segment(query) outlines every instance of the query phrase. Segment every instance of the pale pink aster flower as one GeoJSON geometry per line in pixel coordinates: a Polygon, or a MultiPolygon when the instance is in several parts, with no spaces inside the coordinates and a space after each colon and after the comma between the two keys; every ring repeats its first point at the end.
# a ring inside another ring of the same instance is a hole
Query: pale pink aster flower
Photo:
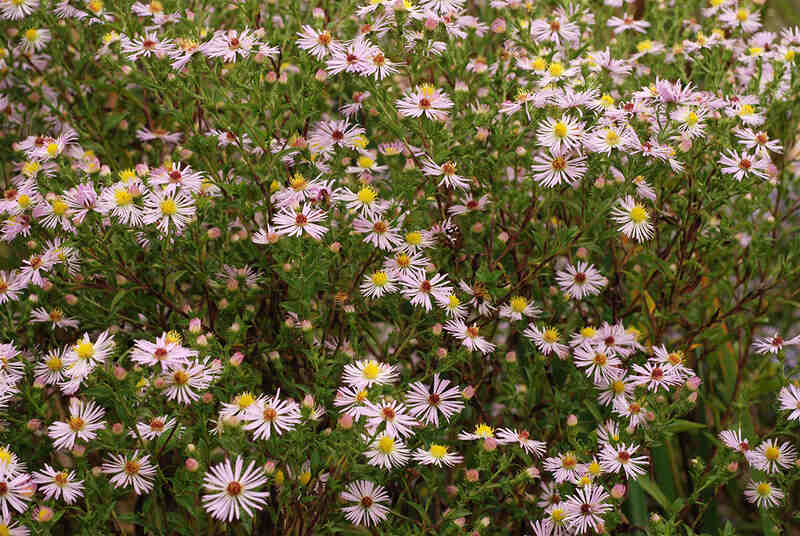
{"type": "Polygon", "coordinates": [[[363,139],[365,129],[357,124],[351,125],[349,119],[344,120],[326,121],[321,121],[314,126],[309,136],[308,144],[312,151],[320,153],[326,153],[336,146],[341,147],[354,149],[358,147],[358,143],[363,139]]]}
{"type": "Polygon", "coordinates": [[[57,471],[47,463],[42,470],[33,473],[32,478],[33,482],[39,485],[39,489],[44,495],[46,500],[63,498],[65,504],[72,504],[83,495],[83,480],[77,480],[74,471],[57,471]]]}
{"type": "Polygon", "coordinates": [[[0,304],[17,300],[22,290],[27,286],[27,282],[22,278],[16,270],[10,271],[0,271],[0,304]]]}
{"type": "Polygon", "coordinates": [[[736,128],[733,132],[737,136],[738,142],[748,149],[753,150],[755,149],[757,154],[765,156],[771,151],[779,154],[783,152],[783,148],[781,144],[778,140],[771,140],[765,131],[754,132],[751,128],[736,128]]]}
{"type": "Polygon", "coordinates": [[[387,433],[383,433],[378,435],[370,444],[369,448],[364,454],[369,465],[380,467],[388,471],[394,468],[403,466],[407,464],[410,456],[410,452],[404,442],[400,439],[387,433]]]}
{"type": "Polygon", "coordinates": [[[395,282],[394,273],[380,270],[363,276],[363,281],[360,287],[363,296],[373,299],[377,299],[383,296],[396,292],[398,288],[395,282]]]}
{"type": "Polygon", "coordinates": [[[13,343],[4,343],[0,345],[0,383],[14,384],[21,380],[24,376],[24,364],[20,358],[21,352],[17,349],[13,343]]]}
{"type": "Polygon", "coordinates": [[[560,119],[548,118],[539,123],[537,131],[537,140],[540,146],[547,147],[552,153],[555,152],[561,154],[571,150],[577,150],[583,142],[585,124],[567,115],[562,115],[560,119]]]}
{"type": "Polygon", "coordinates": [[[375,188],[369,185],[365,185],[356,192],[351,191],[349,188],[341,188],[335,191],[333,198],[338,201],[344,201],[349,210],[356,211],[364,218],[373,218],[382,214],[389,208],[389,203],[380,199],[378,193],[375,188]]]}
{"type": "Polygon", "coordinates": [[[586,157],[579,154],[572,155],[567,152],[555,151],[543,152],[538,155],[531,167],[533,173],[532,178],[538,183],[546,187],[553,187],[563,184],[572,184],[582,178],[587,170],[586,157]]]}
{"type": "Polygon", "coordinates": [[[684,379],[693,374],[693,371],[689,368],[685,366],[686,357],[682,351],[678,351],[668,352],[664,345],[653,346],[654,357],[650,359],[652,361],[658,363],[664,368],[669,368],[676,372],[681,379],[684,379]]]}
{"type": "Polygon", "coordinates": [[[526,452],[539,458],[543,456],[548,445],[544,442],[531,439],[530,434],[527,430],[518,431],[517,429],[503,428],[497,429],[497,441],[502,444],[518,444],[526,452]]]}
{"type": "Polygon", "coordinates": [[[623,371],[621,361],[615,354],[602,351],[595,348],[591,345],[581,345],[574,350],[573,359],[577,367],[584,369],[585,374],[592,379],[595,383],[602,382],[612,382],[618,378],[623,371]]]}
{"type": "Polygon", "coordinates": [[[760,508],[770,508],[778,506],[784,497],[784,493],[776,486],[766,481],[759,481],[751,480],[747,485],[743,493],[748,502],[755,504],[760,508]]]}
{"type": "Polygon", "coordinates": [[[738,8],[734,6],[732,7],[723,9],[721,14],[717,17],[719,22],[729,28],[736,29],[741,29],[746,33],[751,33],[757,31],[761,26],[760,20],[761,16],[759,12],[752,12],[748,9],[744,7],[738,8]]]}
{"type": "Polygon", "coordinates": [[[398,437],[405,438],[414,435],[413,428],[419,425],[418,421],[406,412],[409,412],[405,405],[395,400],[383,400],[376,404],[366,401],[362,414],[367,420],[367,427],[371,429],[377,429],[381,424],[385,425],[385,433],[392,437],[398,437]]]}
{"type": "Polygon", "coordinates": [[[0,3],[0,14],[4,19],[15,20],[20,20],[26,17],[35,11],[39,6],[39,0],[17,0],[12,2],[11,1],[0,3]]]}
{"type": "Polygon", "coordinates": [[[385,251],[390,251],[399,245],[402,241],[396,229],[392,228],[391,224],[385,220],[379,214],[368,218],[359,218],[353,221],[353,227],[354,231],[360,234],[365,234],[363,241],[385,251]]]}
{"type": "Polygon", "coordinates": [[[181,404],[188,405],[201,398],[197,391],[205,391],[210,385],[215,378],[215,372],[207,367],[206,361],[193,360],[185,363],[177,362],[168,367],[168,373],[165,377],[166,383],[166,389],[164,393],[169,400],[175,400],[181,404]]]}
{"type": "Polygon", "coordinates": [[[472,432],[463,431],[458,434],[458,439],[464,441],[469,441],[484,440],[490,438],[494,438],[494,434],[495,430],[491,427],[484,423],[480,423],[475,425],[474,431],[472,432]]]}
{"type": "Polygon", "coordinates": [[[768,166],[768,162],[763,158],[754,153],[751,154],[745,151],[740,154],[736,151],[730,149],[721,154],[718,163],[720,164],[722,173],[732,175],[735,180],[741,182],[745,177],[755,176],[763,179],[767,178],[766,170],[768,166]]]}
{"type": "Polygon", "coordinates": [[[87,442],[95,438],[98,430],[105,428],[105,423],[102,419],[106,411],[92,401],[84,402],[78,399],[72,399],[69,409],[70,417],[66,422],[56,421],[48,427],[48,435],[53,441],[53,448],[67,450],[72,449],[78,439],[87,442]]]}
{"type": "Polygon", "coordinates": [[[612,211],[611,216],[614,221],[621,225],[617,230],[639,242],[643,242],[652,238],[654,231],[652,222],[650,220],[650,215],[645,207],[638,203],[633,197],[628,195],[624,198],[618,200],[618,205],[612,211]]]}
{"type": "Polygon", "coordinates": [[[640,475],[646,472],[644,468],[648,465],[648,456],[633,456],[639,448],[639,445],[621,443],[615,446],[606,443],[599,454],[600,463],[604,471],[611,472],[618,472],[623,471],[628,479],[636,479],[640,475]]]}
{"type": "Polygon", "coordinates": [[[749,463],[755,468],[770,473],[778,472],[782,469],[789,469],[797,459],[797,452],[793,445],[772,439],[768,439],[754,449],[748,459],[749,463]]]}
{"type": "Polygon", "coordinates": [[[556,482],[560,484],[564,482],[577,482],[579,473],[583,471],[585,465],[579,463],[577,458],[574,453],[570,451],[553,457],[549,457],[544,460],[543,465],[544,469],[552,473],[556,482]]]}
{"type": "Polygon", "coordinates": [[[325,220],[327,216],[325,212],[319,209],[312,208],[312,204],[304,204],[300,210],[296,211],[286,208],[283,209],[273,217],[273,222],[275,233],[279,235],[294,236],[300,237],[304,233],[319,241],[329,229],[317,223],[325,220]]]}
{"type": "Polygon", "coordinates": [[[153,478],[156,474],[156,469],[150,462],[150,455],[139,456],[139,452],[137,449],[132,455],[126,456],[114,454],[110,454],[110,459],[103,463],[102,468],[103,473],[111,475],[110,482],[117,488],[127,488],[132,487],[137,496],[149,493],[153,487],[153,478]]]}
{"type": "Polygon", "coordinates": [[[172,340],[169,334],[164,333],[153,342],[142,339],[135,340],[134,347],[131,352],[131,360],[136,363],[148,366],[156,366],[161,365],[161,369],[165,372],[175,365],[182,363],[187,363],[189,359],[197,356],[197,351],[182,346],[178,341],[172,340]]]}
{"type": "MultiPolygon", "coordinates": [[[[29,536],[30,532],[28,528],[23,525],[19,525],[19,521],[13,521],[9,515],[3,515],[0,519],[0,531],[5,530],[8,536],[29,536]]],[[[7,2],[8,5],[14,5],[10,2],[7,2]]]]}
{"type": "Polygon", "coordinates": [[[126,54],[131,61],[135,61],[141,57],[149,57],[154,54],[157,57],[164,57],[174,50],[175,46],[170,39],[160,40],[155,32],[147,32],[144,37],[138,36],[132,39],[124,36],[121,40],[121,51],[126,54]]]}
{"type": "Polygon", "coordinates": [[[647,422],[645,417],[647,410],[640,401],[630,401],[625,398],[619,397],[615,397],[613,404],[613,411],[617,416],[629,418],[629,428],[634,429],[640,425],[646,426],[647,422]]]}
{"type": "Polygon", "coordinates": [[[567,499],[564,506],[566,513],[566,523],[579,534],[583,534],[591,530],[598,532],[603,520],[602,515],[613,509],[613,505],[607,503],[609,496],[601,486],[589,485],[576,489],[575,494],[567,499]]]}
{"type": "Polygon", "coordinates": [[[544,355],[548,355],[554,352],[558,357],[562,359],[566,358],[569,353],[569,347],[561,342],[561,336],[558,329],[551,326],[546,326],[541,329],[532,323],[523,331],[523,335],[533,341],[540,352],[544,355]]]}
{"type": "Polygon", "coordinates": [[[554,43],[556,47],[560,47],[562,42],[575,43],[579,42],[580,32],[578,25],[568,19],[563,11],[555,17],[549,20],[541,19],[537,19],[532,22],[530,26],[530,33],[534,40],[539,43],[550,41],[554,43]]]}
{"type": "Polygon", "coordinates": [[[160,191],[151,191],[144,198],[144,210],[142,220],[146,225],[155,224],[161,233],[167,235],[172,228],[179,236],[188,224],[194,219],[196,208],[191,197],[181,191],[168,189],[160,191]]]}
{"type": "Polygon", "coordinates": [[[620,376],[614,379],[602,379],[594,382],[595,386],[600,392],[597,397],[599,403],[605,406],[613,406],[616,399],[619,398],[626,401],[630,399],[635,390],[635,385],[627,379],[620,368],[620,376]]]}
{"type": "Polygon", "coordinates": [[[244,430],[253,431],[254,439],[269,440],[273,430],[278,435],[293,430],[300,421],[300,413],[298,404],[292,400],[280,400],[280,388],[273,397],[259,397],[254,404],[249,406],[243,416],[243,420],[248,424],[243,425],[244,430]]]}
{"type": "Polygon", "coordinates": [[[149,181],[151,185],[163,185],[163,188],[169,190],[179,190],[188,193],[198,193],[202,186],[204,179],[204,172],[194,171],[188,164],[182,167],[180,163],[173,162],[170,170],[160,167],[152,171],[149,181]]]}
{"type": "Polygon", "coordinates": [[[361,418],[367,400],[368,392],[365,388],[341,386],[337,391],[333,401],[334,405],[340,408],[340,412],[345,415],[349,415],[355,421],[361,418]]]}
{"type": "Polygon", "coordinates": [[[106,358],[110,356],[115,346],[113,336],[107,330],[99,334],[93,343],[87,333],[84,333],[83,337],[76,342],[65,356],[64,363],[71,377],[86,377],[96,366],[105,362],[106,358]]]}
{"type": "Polygon", "coordinates": [[[28,506],[25,502],[30,501],[31,497],[30,477],[27,473],[16,474],[2,469],[0,472],[0,510],[5,521],[9,519],[10,513],[9,507],[19,513],[23,513],[27,510],[28,506]]]}
{"type": "Polygon", "coordinates": [[[151,440],[162,435],[162,434],[171,430],[176,424],[176,418],[171,418],[167,415],[154,417],[144,422],[138,422],[136,425],[136,431],[132,431],[128,434],[132,437],[137,437],[137,431],[140,438],[147,440],[151,440]]]}
{"type": "Polygon", "coordinates": [[[607,279],[597,270],[591,265],[583,261],[579,261],[577,268],[571,264],[568,264],[565,269],[556,273],[556,279],[563,292],[564,292],[574,299],[581,299],[586,296],[599,294],[603,288],[607,285],[607,279]]]}
{"type": "Polygon", "coordinates": [[[441,414],[447,422],[464,408],[461,391],[457,385],[450,386],[450,381],[446,379],[441,379],[437,372],[433,379],[433,383],[430,388],[421,382],[415,382],[409,385],[409,390],[404,397],[412,415],[420,419],[425,423],[439,427],[439,414],[441,414]]]}
{"type": "Polygon", "coordinates": [[[448,215],[453,216],[484,210],[489,203],[489,195],[486,194],[476,199],[473,196],[469,195],[459,204],[455,204],[448,208],[448,215]]]}
{"type": "Polygon", "coordinates": [[[340,43],[334,40],[331,35],[327,30],[317,30],[309,25],[302,25],[302,32],[296,33],[299,37],[297,43],[299,48],[306,51],[318,60],[322,60],[326,56],[333,50],[336,50],[341,47],[340,43]]]}
{"type": "Polygon", "coordinates": [[[661,389],[669,391],[672,386],[680,385],[683,380],[673,367],[662,367],[660,363],[647,362],[643,365],[633,364],[633,371],[637,374],[632,374],[630,377],[634,385],[646,387],[648,391],[658,392],[661,389]]]}
{"type": "Polygon", "coordinates": [[[121,181],[102,190],[98,199],[97,206],[99,212],[103,214],[110,214],[116,218],[122,225],[140,226],[142,222],[142,209],[135,203],[135,199],[141,195],[143,191],[143,186],[139,180],[128,182],[127,184],[121,181]]]}
{"type": "Polygon", "coordinates": [[[330,49],[330,56],[326,61],[326,69],[330,75],[335,75],[343,72],[361,74],[366,72],[370,67],[370,60],[374,47],[362,34],[345,46],[341,46],[334,49],[330,49]]]}
{"type": "Polygon", "coordinates": [[[744,454],[751,454],[751,447],[748,440],[742,436],[741,428],[738,430],[725,430],[719,433],[720,440],[729,448],[740,452],[744,454]]]}
{"type": "Polygon", "coordinates": [[[367,388],[373,385],[385,385],[395,382],[399,376],[399,370],[397,366],[391,365],[373,360],[361,360],[349,364],[344,367],[342,381],[351,387],[362,388],[367,388]]]}
{"type": "Polygon", "coordinates": [[[463,457],[449,450],[447,446],[434,443],[427,450],[419,448],[414,452],[413,457],[415,460],[424,465],[434,465],[438,467],[447,466],[452,467],[463,462],[463,457]]]}
{"type": "Polygon", "coordinates": [[[341,494],[342,499],[355,504],[341,508],[347,518],[352,524],[369,526],[378,524],[387,518],[390,509],[385,505],[389,503],[389,496],[384,487],[365,480],[360,480],[349,484],[341,494]]]}
{"type": "Polygon", "coordinates": [[[460,188],[465,190],[469,189],[469,182],[461,176],[457,174],[457,167],[454,162],[448,161],[440,165],[435,163],[429,156],[424,158],[422,171],[425,175],[432,176],[441,176],[442,178],[437,186],[443,186],[450,189],[460,188]]]}
{"type": "Polygon", "coordinates": [[[210,493],[202,496],[203,508],[215,518],[229,523],[240,518],[242,509],[249,517],[262,509],[270,492],[256,490],[267,482],[267,477],[262,468],[257,466],[255,461],[251,461],[245,470],[242,457],[238,456],[232,466],[229,458],[223,462],[211,467],[205,475],[203,486],[210,493]]]}
{"type": "Polygon", "coordinates": [[[756,337],[756,338],[752,345],[753,349],[759,354],[776,354],[782,350],[785,346],[792,345],[796,345],[800,344],[800,335],[787,340],[780,336],[777,330],[772,329],[770,335],[756,337]]]}
{"type": "Polygon", "coordinates": [[[165,143],[172,144],[176,144],[181,141],[182,135],[180,132],[171,133],[162,128],[155,128],[151,130],[147,128],[143,127],[138,129],[137,128],[136,138],[142,141],[147,141],[160,140],[165,143]]]}
{"type": "Polygon", "coordinates": [[[523,320],[525,318],[535,318],[541,314],[542,310],[534,304],[534,302],[522,296],[513,296],[508,303],[500,306],[499,315],[502,318],[507,318],[513,321],[523,320]]]}
{"type": "Polygon", "coordinates": [[[631,30],[640,33],[645,33],[647,28],[650,27],[650,23],[642,20],[635,20],[632,15],[626,13],[622,18],[614,16],[607,21],[607,26],[613,28],[614,34],[619,34],[627,30],[631,30]]]}
{"type": "Polygon", "coordinates": [[[447,116],[447,110],[453,107],[454,103],[444,92],[429,85],[425,84],[417,86],[413,91],[406,90],[403,98],[397,100],[396,105],[401,116],[408,117],[419,117],[423,115],[429,119],[444,120],[447,116]]]}
{"type": "Polygon", "coordinates": [[[405,275],[400,278],[400,282],[403,286],[402,293],[408,299],[412,305],[424,307],[426,311],[430,311],[432,307],[431,297],[433,296],[437,301],[445,298],[452,293],[452,288],[447,280],[447,276],[443,274],[436,274],[430,279],[423,273],[417,273],[413,272],[405,275]]]}
{"type": "Polygon", "coordinates": [[[60,383],[65,379],[64,374],[64,361],[66,354],[69,350],[68,345],[60,349],[56,348],[49,351],[36,365],[34,371],[34,375],[35,379],[46,385],[54,385],[60,383]]]}
{"type": "Polygon", "coordinates": [[[262,44],[257,40],[253,30],[246,28],[238,33],[236,30],[217,30],[209,41],[199,47],[200,51],[205,55],[211,58],[222,58],[224,62],[230,63],[235,61],[240,58],[247,58],[250,54],[253,48],[262,44]]]}
{"type": "Polygon", "coordinates": [[[81,224],[90,211],[100,213],[97,203],[98,197],[92,183],[83,183],[71,188],[64,193],[64,199],[70,209],[73,213],[73,222],[77,225],[81,224]]]}
{"type": "Polygon", "coordinates": [[[467,325],[463,320],[457,319],[451,319],[444,325],[444,329],[454,337],[460,341],[462,345],[472,351],[479,351],[485,355],[495,350],[495,345],[491,343],[479,334],[479,329],[477,324],[467,325]]]}
{"type": "Polygon", "coordinates": [[[54,308],[49,311],[42,307],[31,310],[30,321],[36,323],[49,323],[52,329],[57,327],[62,328],[76,328],[80,325],[77,320],[67,317],[63,313],[62,309],[54,308]]]}
{"type": "Polygon", "coordinates": [[[788,385],[780,390],[778,397],[780,404],[780,410],[791,411],[791,413],[786,418],[790,420],[800,420],[800,388],[795,385],[788,385]]]}

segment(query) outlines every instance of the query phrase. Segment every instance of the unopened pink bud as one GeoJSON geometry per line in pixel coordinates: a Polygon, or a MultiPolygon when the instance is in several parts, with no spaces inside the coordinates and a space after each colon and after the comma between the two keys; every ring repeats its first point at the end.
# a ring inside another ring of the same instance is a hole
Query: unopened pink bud
{"type": "Polygon", "coordinates": [[[112,426],[112,433],[116,435],[121,435],[124,431],[124,426],[120,423],[114,423],[112,426]]]}
{"type": "Polygon", "coordinates": [[[620,499],[624,497],[626,493],[626,486],[618,483],[613,486],[611,490],[611,496],[615,499],[620,499]]]}
{"type": "Polygon", "coordinates": [[[479,474],[478,470],[474,469],[468,469],[465,473],[465,477],[468,482],[477,482],[479,479],[479,474]]]}
{"type": "Polygon", "coordinates": [[[497,440],[494,438],[489,437],[484,440],[483,445],[484,450],[488,452],[494,451],[497,447],[497,440]]]}
{"type": "Polygon", "coordinates": [[[114,370],[114,375],[116,379],[120,381],[124,380],[127,375],[127,372],[125,368],[119,365],[115,365],[114,370]]]}
{"type": "Polygon", "coordinates": [[[236,351],[231,357],[229,363],[234,366],[239,366],[242,362],[244,358],[244,354],[240,352],[236,351]]]}
{"type": "Polygon", "coordinates": [[[462,392],[462,396],[466,399],[470,399],[474,396],[475,392],[475,388],[473,386],[469,385],[464,388],[462,392]]]}
{"type": "Polygon", "coordinates": [[[36,431],[40,429],[42,425],[42,424],[41,420],[37,419],[32,419],[27,422],[27,429],[31,431],[36,431]]]}
{"type": "Polygon", "coordinates": [[[567,418],[566,422],[567,426],[572,427],[576,426],[578,423],[578,419],[576,415],[572,414],[570,414],[567,418]]]}
{"type": "Polygon", "coordinates": [[[196,459],[192,458],[187,458],[185,461],[185,467],[188,471],[193,472],[197,471],[199,467],[199,463],[196,459]]]}
{"type": "Polygon", "coordinates": [[[339,427],[343,429],[351,429],[353,425],[353,417],[348,414],[344,414],[346,415],[342,415],[339,419],[339,427]]]}

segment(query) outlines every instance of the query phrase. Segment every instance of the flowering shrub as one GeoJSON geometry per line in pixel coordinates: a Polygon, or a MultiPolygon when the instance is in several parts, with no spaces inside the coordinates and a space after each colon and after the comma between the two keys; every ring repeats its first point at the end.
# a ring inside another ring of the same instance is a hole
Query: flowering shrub
{"type": "Polygon", "coordinates": [[[388,534],[775,534],[800,528],[798,481],[800,242],[799,29],[764,30],[764,1],[543,0],[199,1],[0,0],[0,168],[3,180],[0,289],[0,536],[34,534],[388,534]]]}

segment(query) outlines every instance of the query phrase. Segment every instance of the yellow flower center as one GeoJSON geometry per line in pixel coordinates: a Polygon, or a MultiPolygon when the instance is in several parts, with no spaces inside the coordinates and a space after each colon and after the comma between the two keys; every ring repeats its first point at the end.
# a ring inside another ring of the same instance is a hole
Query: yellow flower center
{"type": "Polygon", "coordinates": [[[49,144],[48,145],[46,149],[49,156],[53,157],[57,155],[59,151],[59,146],[55,143],[53,142],[49,144]]]}
{"type": "Polygon", "coordinates": [[[644,40],[642,41],[641,41],[636,45],[639,52],[644,52],[648,51],[652,49],[652,41],[650,40],[644,40]]]}
{"type": "Polygon", "coordinates": [[[461,303],[459,299],[455,295],[451,294],[448,299],[448,304],[450,309],[454,309],[458,307],[461,303]]]}
{"type": "Polygon", "coordinates": [[[768,497],[771,493],[771,487],[769,483],[765,482],[760,482],[756,488],[757,494],[761,497],[768,497]]]}
{"type": "Polygon", "coordinates": [[[618,395],[622,394],[625,390],[625,385],[622,381],[618,380],[615,380],[612,384],[612,388],[615,394],[618,395]]]}
{"type": "Polygon", "coordinates": [[[436,459],[440,459],[444,458],[447,454],[447,449],[444,445],[433,444],[430,449],[429,452],[432,457],[436,459]]]}
{"type": "Polygon", "coordinates": [[[31,28],[26,31],[24,35],[24,38],[28,41],[32,42],[37,40],[38,36],[38,30],[31,28]]]}
{"type": "Polygon", "coordinates": [[[295,174],[290,181],[290,187],[296,191],[300,191],[304,190],[307,186],[306,178],[299,174],[295,174]]]}
{"type": "Polygon", "coordinates": [[[516,296],[511,299],[510,304],[511,308],[514,313],[522,313],[528,306],[528,302],[525,298],[520,296],[516,296]]]}
{"type": "MultiPolygon", "coordinates": [[[[10,530],[7,525],[0,523],[0,536],[10,536],[10,530]]],[[[13,3],[14,0],[12,0],[13,3]]]]}
{"type": "Polygon", "coordinates": [[[766,448],[764,452],[764,456],[770,461],[774,461],[778,459],[780,455],[780,451],[777,447],[771,446],[766,448]]]}
{"type": "Polygon", "coordinates": [[[3,464],[7,464],[11,462],[12,458],[12,456],[10,452],[5,448],[0,448],[0,462],[3,464]]]}
{"type": "Polygon", "coordinates": [[[614,98],[607,94],[604,94],[601,98],[600,100],[601,104],[605,107],[609,107],[614,105],[615,101],[614,98]]]}
{"type": "Polygon", "coordinates": [[[474,434],[480,437],[487,438],[494,436],[493,429],[485,424],[480,424],[476,426],[474,434]]]}
{"type": "Polygon", "coordinates": [[[532,62],[532,66],[534,70],[538,71],[542,71],[546,69],[547,65],[546,61],[542,58],[540,57],[536,57],[532,62]]]}
{"type": "Polygon", "coordinates": [[[553,62],[549,67],[548,71],[552,77],[558,77],[562,75],[565,69],[562,64],[558,62],[553,62]]]}
{"type": "Polygon", "coordinates": [[[255,399],[252,393],[246,391],[240,394],[237,398],[236,402],[238,406],[242,409],[249,407],[253,402],[254,404],[255,399]]]}
{"type": "Polygon", "coordinates": [[[133,196],[125,189],[119,189],[114,192],[114,196],[117,206],[126,206],[132,203],[133,196]]]}
{"type": "Polygon", "coordinates": [[[612,130],[608,130],[605,135],[605,139],[607,144],[611,146],[614,146],[618,144],[620,140],[620,136],[616,131],[612,130]]]}
{"type": "Polygon", "coordinates": [[[19,206],[24,209],[30,206],[31,202],[31,198],[26,194],[22,194],[18,196],[17,201],[19,206]]]}
{"type": "MultiPolygon", "coordinates": [[[[370,278],[372,282],[375,286],[381,287],[385,285],[388,281],[388,277],[384,271],[378,271],[373,273],[370,278]]],[[[365,369],[366,371],[366,366],[365,369]]]]}
{"type": "Polygon", "coordinates": [[[793,49],[788,49],[784,55],[784,59],[787,61],[793,61],[796,53],[793,49]]]}
{"type": "Polygon", "coordinates": [[[580,331],[581,336],[585,338],[590,338],[595,336],[596,332],[596,331],[593,327],[589,326],[582,328],[580,331]]]}
{"type": "Polygon", "coordinates": [[[544,341],[551,344],[557,342],[559,339],[559,331],[554,328],[548,328],[543,333],[542,337],[544,341]]]}
{"type": "Polygon", "coordinates": [[[370,360],[364,367],[362,373],[365,378],[369,380],[373,380],[377,378],[380,372],[380,368],[375,360],[370,360]]]}
{"type": "Polygon", "coordinates": [[[95,350],[94,345],[90,342],[86,341],[82,341],[75,346],[75,351],[77,355],[80,359],[88,359],[92,358],[95,354],[95,350]]]}
{"type": "Polygon", "coordinates": [[[119,176],[122,182],[127,183],[136,177],[135,171],[132,169],[127,169],[120,172],[119,176]]]}
{"type": "Polygon", "coordinates": [[[363,155],[358,158],[357,162],[359,167],[369,169],[375,164],[374,160],[367,156],[363,155]]]}
{"type": "Polygon", "coordinates": [[[46,361],[46,365],[48,369],[54,372],[61,370],[63,365],[61,359],[57,356],[52,356],[46,361]]]}
{"type": "Polygon", "coordinates": [[[388,436],[383,436],[378,443],[378,449],[385,454],[389,454],[394,451],[394,447],[395,443],[394,439],[388,436]]]}
{"type": "Polygon", "coordinates": [[[738,21],[742,22],[746,21],[750,14],[748,10],[743,8],[741,8],[736,12],[736,17],[738,21]]]}
{"type": "Polygon", "coordinates": [[[556,508],[551,511],[551,517],[554,522],[560,524],[565,519],[566,515],[566,514],[563,509],[559,508],[556,508]]]}
{"type": "Polygon", "coordinates": [[[165,338],[165,342],[169,344],[180,344],[182,341],[182,336],[176,331],[172,330],[167,333],[165,338]]]}
{"type": "Polygon", "coordinates": [[[312,474],[308,471],[304,471],[299,477],[300,484],[304,486],[308,484],[308,483],[311,479],[312,474]]]}
{"type": "Polygon", "coordinates": [[[644,222],[648,219],[648,214],[645,208],[637,204],[629,211],[629,216],[632,222],[636,224],[640,224],[644,222]]]}
{"type": "Polygon", "coordinates": [[[51,205],[53,213],[58,216],[63,216],[66,212],[68,208],[67,204],[63,200],[59,199],[56,199],[52,201],[51,205]]]}
{"type": "Polygon", "coordinates": [[[162,213],[167,216],[171,216],[177,214],[177,206],[174,200],[170,199],[164,199],[160,204],[160,209],[162,213]]]}
{"type": "Polygon", "coordinates": [[[696,113],[692,111],[687,115],[686,122],[688,125],[693,126],[697,124],[699,120],[699,119],[696,113]]]}
{"type": "Polygon", "coordinates": [[[405,238],[407,243],[411,245],[418,246],[422,243],[422,235],[419,231],[408,232],[405,238]]]}
{"type": "Polygon", "coordinates": [[[373,202],[377,197],[377,192],[372,188],[367,186],[363,188],[358,192],[357,197],[360,202],[364,204],[369,204],[373,202]]]}
{"type": "Polygon", "coordinates": [[[749,116],[754,114],[755,110],[753,106],[749,104],[746,104],[741,107],[739,114],[741,116],[749,116]]]}
{"type": "Polygon", "coordinates": [[[568,129],[565,123],[559,121],[554,125],[553,130],[554,135],[559,138],[563,138],[566,137],[568,129]]]}
{"type": "Polygon", "coordinates": [[[597,461],[594,461],[589,465],[588,470],[591,475],[596,476],[602,473],[602,468],[600,465],[597,461]]]}
{"type": "Polygon", "coordinates": [[[40,163],[37,161],[31,161],[24,164],[22,170],[25,175],[30,177],[35,175],[41,167],[40,163]]]}
{"type": "Polygon", "coordinates": [[[91,0],[87,5],[90,11],[94,13],[98,13],[102,11],[104,7],[104,4],[102,0],[91,0]]]}

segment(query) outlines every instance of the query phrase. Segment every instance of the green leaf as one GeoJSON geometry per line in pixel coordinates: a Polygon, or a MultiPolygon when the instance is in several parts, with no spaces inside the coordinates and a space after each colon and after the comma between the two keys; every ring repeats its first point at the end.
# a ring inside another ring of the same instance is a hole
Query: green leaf
{"type": "Polygon", "coordinates": [[[641,475],[635,482],[662,507],[665,511],[669,512],[671,509],[671,504],[669,500],[657,484],[648,478],[641,475]]]}
{"type": "Polygon", "coordinates": [[[703,423],[699,423],[681,419],[677,419],[664,427],[667,432],[672,433],[676,433],[697,430],[701,429],[706,427],[707,425],[703,423]]]}

